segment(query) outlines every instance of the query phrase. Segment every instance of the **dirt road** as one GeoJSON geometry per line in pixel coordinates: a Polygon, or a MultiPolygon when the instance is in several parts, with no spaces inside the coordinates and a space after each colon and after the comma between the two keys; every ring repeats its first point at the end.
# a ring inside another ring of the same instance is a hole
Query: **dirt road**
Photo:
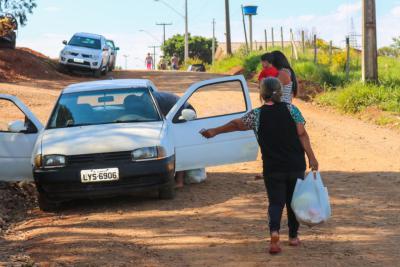
{"type": "MultiPolygon", "coordinates": [[[[332,219],[325,225],[311,229],[301,227],[303,245],[299,248],[289,248],[286,244],[287,227],[285,217],[283,221],[283,255],[273,257],[267,254],[267,201],[263,182],[254,180],[254,175],[261,172],[260,161],[208,169],[208,179],[204,184],[187,186],[178,193],[174,201],[158,201],[155,196],[128,197],[103,200],[74,202],[58,214],[44,213],[35,208],[25,220],[18,222],[1,240],[0,253],[25,254],[41,266],[250,266],[400,266],[400,134],[306,103],[298,101],[296,103],[307,119],[307,127],[321,167],[323,177],[330,191],[333,213],[332,219]]],[[[61,87],[80,79],[63,81],[41,81],[16,85],[0,84],[0,93],[10,93],[18,95],[45,122],[61,87]]],[[[151,77],[160,89],[182,93],[189,83],[215,76],[208,74],[177,74],[167,73],[119,72],[114,77],[151,77]]],[[[256,90],[252,89],[253,106],[258,104],[256,90]]],[[[210,92],[207,101],[212,101],[214,92],[210,92]]]]}

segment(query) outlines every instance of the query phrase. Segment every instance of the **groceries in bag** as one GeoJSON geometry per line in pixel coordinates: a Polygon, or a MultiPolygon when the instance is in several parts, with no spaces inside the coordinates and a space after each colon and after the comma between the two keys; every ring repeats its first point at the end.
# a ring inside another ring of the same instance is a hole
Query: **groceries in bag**
{"type": "Polygon", "coordinates": [[[322,181],[321,176],[319,172],[310,172],[304,180],[298,178],[292,200],[291,206],[296,216],[297,220],[301,223],[306,225],[310,227],[321,224],[329,219],[331,215],[331,208],[329,200],[328,190],[324,185],[322,181]]]}

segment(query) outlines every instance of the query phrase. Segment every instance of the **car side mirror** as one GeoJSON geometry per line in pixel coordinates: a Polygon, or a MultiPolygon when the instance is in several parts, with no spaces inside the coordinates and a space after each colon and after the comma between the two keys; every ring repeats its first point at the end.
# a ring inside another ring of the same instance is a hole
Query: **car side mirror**
{"type": "Polygon", "coordinates": [[[183,109],[181,113],[181,116],[179,118],[180,121],[191,121],[196,119],[197,117],[196,112],[194,110],[190,109],[183,109]]]}
{"type": "Polygon", "coordinates": [[[67,45],[67,41],[65,40],[64,40],[61,42],[65,45],[67,45]]]}
{"type": "Polygon", "coordinates": [[[118,51],[121,49],[118,47],[116,47],[115,50],[118,51]]]}
{"type": "Polygon", "coordinates": [[[20,120],[15,120],[17,121],[10,122],[8,125],[8,130],[11,132],[16,133],[20,133],[26,131],[27,131],[27,127],[26,127],[24,122],[20,120]]]}

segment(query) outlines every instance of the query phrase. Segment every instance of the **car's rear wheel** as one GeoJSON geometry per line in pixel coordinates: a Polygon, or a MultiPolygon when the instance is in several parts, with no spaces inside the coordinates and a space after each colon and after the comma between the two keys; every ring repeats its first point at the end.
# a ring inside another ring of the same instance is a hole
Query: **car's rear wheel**
{"type": "Polygon", "coordinates": [[[159,195],[159,199],[174,199],[176,194],[175,189],[175,177],[173,176],[172,175],[169,179],[169,180],[168,184],[167,184],[158,190],[159,195]]]}
{"type": "Polygon", "coordinates": [[[51,212],[59,210],[61,203],[57,201],[50,200],[44,193],[39,193],[38,198],[38,202],[40,210],[47,212],[51,212]]]}
{"type": "Polygon", "coordinates": [[[103,76],[107,74],[109,72],[109,68],[107,64],[104,69],[101,73],[102,76],[103,74],[103,76]]]}

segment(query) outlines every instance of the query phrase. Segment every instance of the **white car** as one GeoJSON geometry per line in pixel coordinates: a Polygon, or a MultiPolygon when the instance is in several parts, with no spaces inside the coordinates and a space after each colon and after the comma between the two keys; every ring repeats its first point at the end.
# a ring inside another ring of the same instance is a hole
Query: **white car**
{"type": "Polygon", "coordinates": [[[64,47],[59,56],[59,65],[61,70],[72,70],[70,69],[87,70],[92,71],[95,77],[99,77],[103,74],[106,74],[109,70],[109,63],[111,55],[111,50],[108,45],[105,37],[101,35],[86,33],[75,33],[69,42],[63,40],[64,47]]]}
{"type": "Polygon", "coordinates": [[[258,147],[254,133],[250,131],[230,133],[206,140],[199,132],[203,129],[217,126],[239,117],[251,110],[251,103],[245,79],[241,76],[232,76],[200,82],[192,85],[165,117],[161,113],[154,96],[157,90],[150,80],[110,80],[81,83],[70,86],[63,90],[45,128],[23,103],[13,96],[0,95],[0,100],[12,101],[26,116],[25,121],[9,122],[7,131],[0,132],[0,166],[8,166],[0,169],[0,180],[14,181],[33,176],[39,193],[39,204],[41,209],[48,210],[56,208],[59,203],[66,200],[107,196],[152,188],[158,190],[160,198],[174,198],[174,172],[226,164],[256,160],[258,147]],[[230,82],[240,83],[243,99],[243,108],[242,112],[186,121],[183,107],[198,90],[230,82]]]}

